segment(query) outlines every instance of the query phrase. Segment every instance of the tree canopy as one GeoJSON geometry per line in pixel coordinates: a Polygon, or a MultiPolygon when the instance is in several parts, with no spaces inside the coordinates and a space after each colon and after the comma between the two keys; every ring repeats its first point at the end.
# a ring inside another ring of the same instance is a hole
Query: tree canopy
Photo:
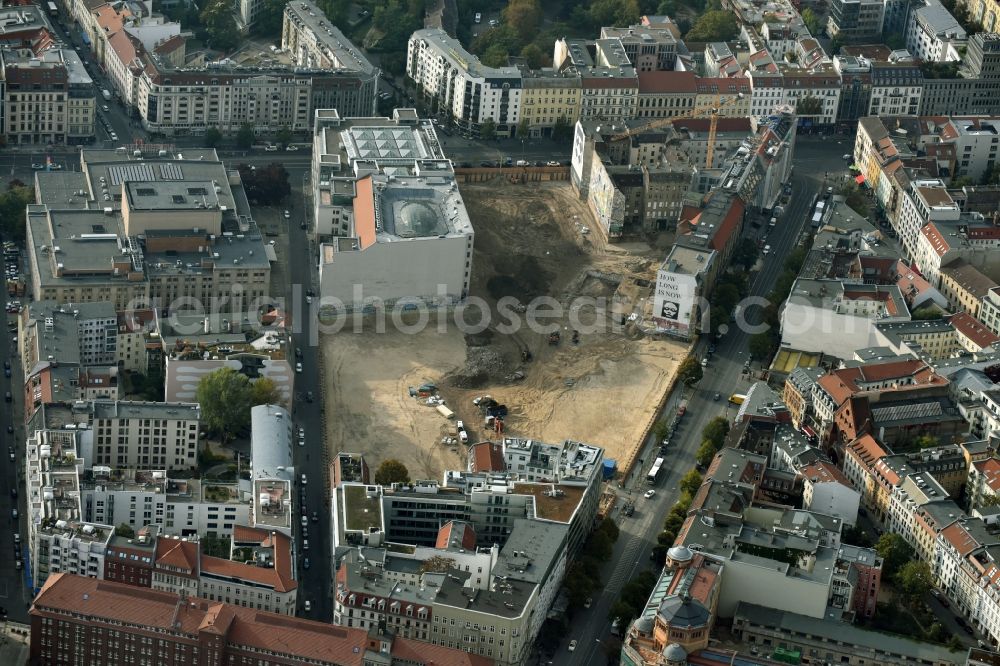
{"type": "Polygon", "coordinates": [[[881,535],[876,543],[875,548],[878,555],[883,558],[883,572],[892,579],[902,569],[903,565],[913,557],[913,550],[905,541],[901,535],[893,532],[886,532],[881,535]]]}
{"type": "Polygon", "coordinates": [[[226,52],[231,51],[240,43],[241,39],[234,16],[232,3],[227,0],[209,0],[202,11],[200,17],[208,43],[212,48],[226,52]]]}
{"type": "Polygon", "coordinates": [[[406,466],[398,460],[390,458],[383,461],[377,469],[374,475],[374,479],[375,483],[386,486],[396,483],[404,483],[409,482],[410,478],[409,472],[406,466]]]}
{"type": "Polygon", "coordinates": [[[26,186],[20,181],[11,181],[6,192],[0,195],[0,234],[7,240],[21,241],[25,238],[26,220],[26,206],[35,202],[33,189],[26,186]]]}
{"type": "Polygon", "coordinates": [[[206,146],[213,148],[217,146],[222,141],[222,133],[217,127],[210,127],[206,129],[203,139],[206,146]]]}
{"type": "Polygon", "coordinates": [[[686,385],[690,386],[695,384],[703,378],[703,369],[698,359],[692,356],[688,356],[678,367],[678,376],[686,385]]]}
{"type": "Polygon", "coordinates": [[[739,27],[734,13],[721,10],[711,10],[702,14],[685,36],[685,40],[696,42],[722,42],[734,40],[739,33],[739,27]]]}
{"type": "Polygon", "coordinates": [[[721,448],[729,431],[729,421],[724,417],[715,417],[703,428],[702,435],[703,439],[711,441],[716,446],[721,448]]]}
{"type": "Polygon", "coordinates": [[[277,402],[273,398],[278,394],[273,382],[265,378],[258,379],[254,383],[245,375],[230,367],[225,367],[201,377],[196,392],[196,398],[201,407],[202,418],[208,429],[217,434],[223,440],[229,439],[241,430],[250,425],[250,409],[257,404],[265,404],[277,402]],[[264,386],[257,390],[254,385],[257,382],[264,382],[264,386]]]}
{"type": "Polygon", "coordinates": [[[291,188],[288,173],[284,166],[275,162],[265,167],[252,168],[248,165],[242,164],[237,167],[248,198],[250,202],[262,205],[275,205],[280,203],[291,194],[291,188]]]}
{"type": "Polygon", "coordinates": [[[201,406],[203,420],[210,430],[218,434],[224,439],[246,426],[249,421],[250,395],[249,378],[232,368],[224,367],[203,377],[199,382],[196,394],[197,400],[201,406]]]}

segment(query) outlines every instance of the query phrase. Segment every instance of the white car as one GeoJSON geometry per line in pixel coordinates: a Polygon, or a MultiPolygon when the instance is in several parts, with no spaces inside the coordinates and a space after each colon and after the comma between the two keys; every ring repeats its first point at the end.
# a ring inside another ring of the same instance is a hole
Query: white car
{"type": "Polygon", "coordinates": [[[842,157],[845,161],[849,161],[852,159],[852,155],[850,154],[846,154],[842,155],[842,157]]]}
{"type": "Polygon", "coordinates": [[[304,608],[305,612],[310,612],[311,610],[311,604],[310,600],[305,600],[304,604],[304,608]]]}
{"type": "Polygon", "coordinates": [[[307,477],[305,473],[301,474],[301,485],[303,485],[303,486],[307,484],[307,477]]]}
{"type": "Polygon", "coordinates": [[[283,213],[283,217],[286,219],[290,219],[290,211],[288,210],[284,210],[283,213]]]}
{"type": "Polygon", "coordinates": [[[278,151],[278,146],[273,144],[269,144],[271,145],[266,145],[264,149],[265,152],[274,152],[278,151]]]}
{"type": "Polygon", "coordinates": [[[287,145],[285,149],[288,152],[293,152],[298,150],[298,147],[294,145],[287,145]]]}
{"type": "Polygon", "coordinates": [[[303,370],[302,364],[300,363],[296,363],[295,369],[296,373],[301,373],[303,370]]]}
{"type": "Polygon", "coordinates": [[[651,489],[645,492],[643,496],[647,499],[654,497],[656,493],[655,489],[651,489]]]}
{"type": "Polygon", "coordinates": [[[762,251],[762,254],[766,256],[767,255],[769,254],[771,250],[771,246],[769,245],[765,245],[762,251]]]}
{"type": "Polygon", "coordinates": [[[577,644],[577,640],[573,639],[575,640],[571,640],[568,646],[568,651],[572,652],[576,650],[577,644]]]}
{"type": "Polygon", "coordinates": [[[309,548],[309,544],[308,539],[304,539],[303,542],[303,550],[308,550],[309,548]]]}

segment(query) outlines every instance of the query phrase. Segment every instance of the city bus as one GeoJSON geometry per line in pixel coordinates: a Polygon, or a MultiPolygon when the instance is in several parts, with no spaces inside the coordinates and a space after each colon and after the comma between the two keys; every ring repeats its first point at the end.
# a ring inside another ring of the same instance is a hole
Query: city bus
{"type": "Polygon", "coordinates": [[[657,457],[647,476],[647,481],[649,485],[653,485],[657,482],[662,466],[664,459],[661,457],[657,457]]]}

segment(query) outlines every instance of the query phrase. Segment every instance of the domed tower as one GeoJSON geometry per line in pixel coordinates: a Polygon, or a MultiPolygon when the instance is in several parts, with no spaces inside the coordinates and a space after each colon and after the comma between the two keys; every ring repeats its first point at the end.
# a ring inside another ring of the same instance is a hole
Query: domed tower
{"type": "Polygon", "coordinates": [[[691,550],[684,546],[674,546],[667,551],[666,568],[677,570],[687,567],[691,562],[693,558],[693,554],[691,550]]]}
{"type": "Polygon", "coordinates": [[[663,651],[663,662],[664,666],[687,666],[687,653],[678,643],[670,643],[663,651]]]}

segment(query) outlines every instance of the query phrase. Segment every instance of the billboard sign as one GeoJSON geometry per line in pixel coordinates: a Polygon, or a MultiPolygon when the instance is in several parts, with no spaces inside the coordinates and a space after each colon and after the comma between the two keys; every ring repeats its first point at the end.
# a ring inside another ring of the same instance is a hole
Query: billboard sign
{"type": "Polygon", "coordinates": [[[682,274],[664,270],[658,271],[653,307],[652,318],[658,332],[684,337],[689,337],[692,333],[692,324],[697,294],[697,281],[695,276],[690,274],[682,274]]]}

